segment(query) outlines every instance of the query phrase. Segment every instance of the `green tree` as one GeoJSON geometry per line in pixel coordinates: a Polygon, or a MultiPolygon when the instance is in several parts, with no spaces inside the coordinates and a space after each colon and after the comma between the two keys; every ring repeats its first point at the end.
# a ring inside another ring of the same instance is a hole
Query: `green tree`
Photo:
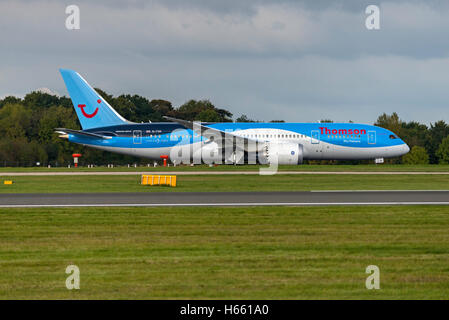
{"type": "Polygon", "coordinates": [[[208,100],[195,100],[191,99],[179,107],[179,108],[174,111],[174,116],[185,120],[196,121],[224,122],[228,122],[232,121],[232,113],[229,112],[223,109],[218,109],[208,100]],[[210,120],[203,120],[208,119],[210,120]]]}
{"type": "Polygon", "coordinates": [[[429,154],[430,162],[435,164],[439,162],[440,158],[437,153],[438,150],[441,144],[443,139],[449,135],[449,126],[443,121],[438,121],[431,125],[429,131],[429,137],[426,144],[426,148],[429,154]]]}
{"type": "Polygon", "coordinates": [[[177,117],[179,117],[183,119],[192,121],[196,120],[200,120],[197,117],[200,112],[204,110],[211,109],[213,111],[214,107],[211,102],[207,100],[197,101],[192,99],[188,101],[179,107],[176,111],[177,117]]]}
{"type": "Polygon", "coordinates": [[[249,118],[244,114],[243,114],[235,120],[237,121],[236,122],[248,123],[251,122],[256,122],[256,121],[249,118]]]}
{"type": "Polygon", "coordinates": [[[0,140],[0,162],[2,165],[17,166],[28,166],[33,165],[38,161],[43,163],[48,160],[47,154],[42,146],[36,141],[27,142],[29,141],[24,137],[13,138],[4,138],[0,140]]]}
{"type": "Polygon", "coordinates": [[[443,139],[436,153],[436,155],[438,158],[440,164],[449,164],[449,134],[447,137],[443,139]]]}
{"type": "Polygon", "coordinates": [[[31,112],[21,104],[6,104],[0,111],[0,136],[4,137],[15,138],[22,137],[26,137],[29,130],[31,126],[31,112]]]}
{"type": "Polygon", "coordinates": [[[375,124],[375,125],[389,130],[393,132],[399,136],[401,136],[401,132],[402,124],[403,123],[396,112],[395,112],[390,115],[388,115],[384,113],[380,116],[378,118],[375,124]]]}
{"type": "Polygon", "coordinates": [[[23,104],[27,107],[31,108],[32,109],[37,108],[41,109],[50,107],[54,105],[59,105],[60,103],[60,98],[57,96],[37,91],[33,91],[25,96],[23,100],[23,104]]]}
{"type": "Polygon", "coordinates": [[[215,110],[219,116],[220,118],[220,122],[232,122],[232,118],[233,114],[227,110],[223,109],[215,108],[215,110]]]}
{"type": "Polygon", "coordinates": [[[7,104],[21,104],[22,102],[23,101],[19,98],[12,96],[8,96],[1,100],[0,101],[0,108],[7,104]]]}
{"type": "Polygon", "coordinates": [[[209,109],[208,110],[204,110],[199,113],[196,118],[197,120],[205,122],[220,122],[220,116],[214,111],[216,110],[209,109]]]}
{"type": "Polygon", "coordinates": [[[151,108],[155,111],[154,112],[150,118],[152,122],[164,121],[166,120],[162,117],[164,116],[168,116],[175,117],[176,113],[172,105],[172,103],[166,100],[158,99],[152,99],[150,103],[151,108]]]}
{"type": "Polygon", "coordinates": [[[126,96],[125,95],[121,95],[115,98],[112,98],[110,103],[117,112],[126,119],[133,122],[140,122],[137,116],[137,108],[133,101],[126,96]]]}
{"type": "Polygon", "coordinates": [[[429,157],[427,152],[425,148],[420,146],[413,146],[410,152],[402,157],[402,160],[404,164],[428,164],[429,162],[429,157]]]}
{"type": "Polygon", "coordinates": [[[413,122],[402,123],[401,134],[400,138],[407,143],[410,147],[417,146],[426,147],[427,142],[429,138],[429,128],[425,124],[421,124],[415,121],[411,121],[413,122]]]}

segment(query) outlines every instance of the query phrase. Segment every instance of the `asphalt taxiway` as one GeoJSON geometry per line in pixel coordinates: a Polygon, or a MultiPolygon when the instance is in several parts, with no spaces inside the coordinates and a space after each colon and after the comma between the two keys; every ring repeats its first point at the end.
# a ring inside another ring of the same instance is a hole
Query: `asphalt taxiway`
{"type": "Polygon", "coordinates": [[[153,207],[176,206],[317,206],[340,205],[419,205],[423,204],[432,205],[449,205],[449,190],[435,191],[407,191],[317,191],[295,192],[149,192],[127,193],[34,193],[0,194],[0,207],[79,207],[100,206],[104,207],[111,206],[144,206],[153,207]]]}

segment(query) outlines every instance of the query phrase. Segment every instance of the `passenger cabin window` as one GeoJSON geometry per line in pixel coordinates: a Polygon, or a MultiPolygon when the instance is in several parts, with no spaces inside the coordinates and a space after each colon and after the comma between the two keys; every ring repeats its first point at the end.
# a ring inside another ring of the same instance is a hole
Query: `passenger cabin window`
{"type": "Polygon", "coordinates": [[[392,134],[388,137],[391,139],[396,139],[398,138],[394,135],[392,134]]]}

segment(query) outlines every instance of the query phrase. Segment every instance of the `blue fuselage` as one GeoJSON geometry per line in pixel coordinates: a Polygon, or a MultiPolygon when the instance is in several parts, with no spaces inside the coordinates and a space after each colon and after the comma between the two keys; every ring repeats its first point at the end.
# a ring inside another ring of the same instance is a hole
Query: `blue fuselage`
{"type": "MultiPolygon", "coordinates": [[[[205,126],[260,142],[282,145],[302,145],[305,159],[373,159],[400,156],[408,152],[409,148],[402,140],[389,130],[375,126],[361,124],[343,123],[212,123],[205,126]]],[[[111,137],[107,139],[94,139],[78,135],[68,134],[69,141],[109,151],[155,159],[170,153],[171,148],[182,145],[192,145],[199,149],[209,140],[177,123],[167,122],[155,123],[128,124],[89,129],[83,131],[111,137]]]]}

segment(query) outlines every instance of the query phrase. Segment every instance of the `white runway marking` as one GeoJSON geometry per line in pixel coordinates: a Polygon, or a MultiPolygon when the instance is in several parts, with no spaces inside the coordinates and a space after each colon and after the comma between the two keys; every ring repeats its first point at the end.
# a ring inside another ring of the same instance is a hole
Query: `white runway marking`
{"type": "Polygon", "coordinates": [[[449,205],[449,201],[445,202],[327,202],[329,203],[316,202],[306,203],[308,202],[288,203],[186,203],[168,204],[164,203],[160,204],[86,204],[59,204],[61,205],[49,204],[23,205],[0,205],[0,208],[29,208],[52,207],[197,207],[205,207],[209,206],[218,207],[223,206],[223,207],[252,206],[355,206],[378,205],[449,205]]]}
{"type": "Polygon", "coordinates": [[[410,192],[449,192],[449,190],[441,189],[443,190],[405,190],[407,189],[399,190],[394,190],[386,189],[384,190],[312,190],[309,192],[320,193],[329,193],[327,192],[336,193],[355,192],[361,193],[366,192],[410,192]]]}

